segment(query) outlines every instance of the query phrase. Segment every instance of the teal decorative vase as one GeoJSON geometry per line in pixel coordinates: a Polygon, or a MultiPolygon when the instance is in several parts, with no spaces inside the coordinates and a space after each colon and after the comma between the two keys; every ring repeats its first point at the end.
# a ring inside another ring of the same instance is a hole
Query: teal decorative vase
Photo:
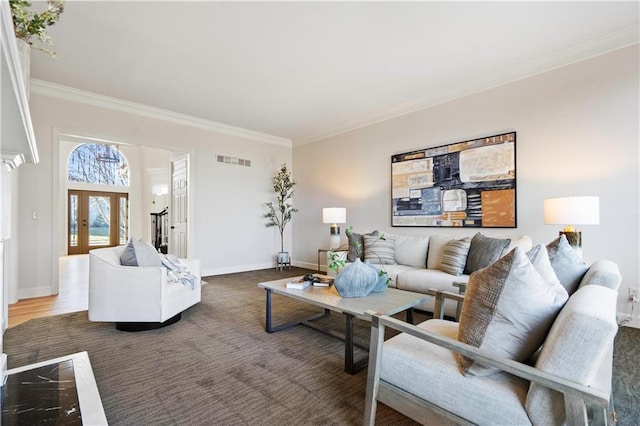
{"type": "MultiPolygon", "coordinates": [[[[379,276],[377,270],[371,265],[367,265],[357,258],[353,263],[344,268],[335,278],[334,284],[339,294],[343,297],[359,297],[366,296],[378,286],[379,282],[379,276]]],[[[385,288],[386,286],[386,278],[385,280],[385,288]]]]}
{"type": "Polygon", "coordinates": [[[377,276],[377,280],[371,291],[373,293],[378,293],[386,291],[388,278],[387,274],[381,274],[381,269],[371,263],[370,260],[366,260],[364,265],[371,267],[375,271],[377,276]]]}

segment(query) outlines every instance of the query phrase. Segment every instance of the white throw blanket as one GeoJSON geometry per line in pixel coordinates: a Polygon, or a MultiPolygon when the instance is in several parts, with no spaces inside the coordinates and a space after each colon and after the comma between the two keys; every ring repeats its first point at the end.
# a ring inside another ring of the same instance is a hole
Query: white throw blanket
{"type": "Polygon", "coordinates": [[[164,255],[162,258],[162,265],[167,268],[168,282],[171,283],[176,283],[184,285],[189,288],[194,289],[200,284],[200,280],[194,275],[180,259],[173,255],[164,255]]]}

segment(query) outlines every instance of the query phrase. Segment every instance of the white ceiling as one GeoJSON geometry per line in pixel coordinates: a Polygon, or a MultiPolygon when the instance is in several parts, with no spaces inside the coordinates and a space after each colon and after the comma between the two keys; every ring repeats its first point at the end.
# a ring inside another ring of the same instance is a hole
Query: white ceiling
{"type": "Polygon", "coordinates": [[[32,51],[31,77],[36,79],[292,140],[295,146],[521,78],[638,42],[639,2],[207,2],[162,1],[122,2],[68,1],[59,23],[50,28],[58,58],[32,51]]]}

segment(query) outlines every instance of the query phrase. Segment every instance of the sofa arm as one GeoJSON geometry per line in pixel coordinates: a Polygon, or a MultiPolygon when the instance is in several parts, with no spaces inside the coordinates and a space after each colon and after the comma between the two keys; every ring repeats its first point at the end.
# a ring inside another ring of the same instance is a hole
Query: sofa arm
{"type": "Polygon", "coordinates": [[[166,269],[162,267],[136,267],[114,264],[95,254],[90,254],[89,288],[88,307],[90,321],[138,321],[145,315],[158,313],[158,317],[162,310],[162,299],[166,290],[166,269]],[[140,300],[144,300],[145,310],[140,310],[140,300]]]}
{"type": "Polygon", "coordinates": [[[559,376],[551,374],[519,362],[494,355],[478,348],[447,337],[442,336],[388,316],[371,311],[366,311],[372,317],[369,365],[366,393],[365,421],[372,418],[371,414],[375,412],[374,401],[376,397],[380,375],[381,361],[384,343],[385,327],[389,327],[395,330],[402,332],[465,356],[484,365],[497,368],[505,372],[554,390],[564,394],[567,424],[585,424],[585,404],[605,410],[609,407],[609,395],[599,390],[573,382],[559,376]]]}

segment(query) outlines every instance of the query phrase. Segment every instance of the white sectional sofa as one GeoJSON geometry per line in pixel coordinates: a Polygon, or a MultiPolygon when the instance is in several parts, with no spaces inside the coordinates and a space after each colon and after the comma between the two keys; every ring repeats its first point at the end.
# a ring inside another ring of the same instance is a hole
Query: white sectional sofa
{"type": "MultiPolygon", "coordinates": [[[[446,234],[436,234],[429,236],[408,236],[385,233],[380,234],[375,238],[369,238],[374,244],[366,244],[360,238],[361,234],[353,233],[349,237],[350,252],[348,260],[353,261],[359,250],[362,260],[369,260],[373,264],[385,271],[390,279],[389,286],[404,290],[423,293],[428,293],[431,289],[448,291],[457,293],[458,289],[453,283],[466,283],[469,279],[469,274],[464,272],[459,275],[452,274],[442,269],[442,261],[443,253],[448,242],[454,240],[458,240],[465,237],[446,234]],[[378,241],[384,241],[387,249],[393,246],[393,263],[391,263],[389,254],[381,256],[376,246],[378,241]],[[355,239],[363,246],[359,249],[354,251],[352,246],[355,239]]],[[[480,233],[466,235],[470,243],[469,254],[474,250],[484,250],[484,245],[474,245],[474,237],[479,235],[492,240],[509,240],[508,244],[498,256],[502,256],[517,246],[525,252],[532,248],[532,240],[529,236],[506,237],[485,236],[480,233]]],[[[444,315],[455,317],[458,304],[451,300],[445,301],[444,315]]],[[[434,312],[434,298],[430,297],[427,301],[415,307],[429,312],[434,312]]]]}

